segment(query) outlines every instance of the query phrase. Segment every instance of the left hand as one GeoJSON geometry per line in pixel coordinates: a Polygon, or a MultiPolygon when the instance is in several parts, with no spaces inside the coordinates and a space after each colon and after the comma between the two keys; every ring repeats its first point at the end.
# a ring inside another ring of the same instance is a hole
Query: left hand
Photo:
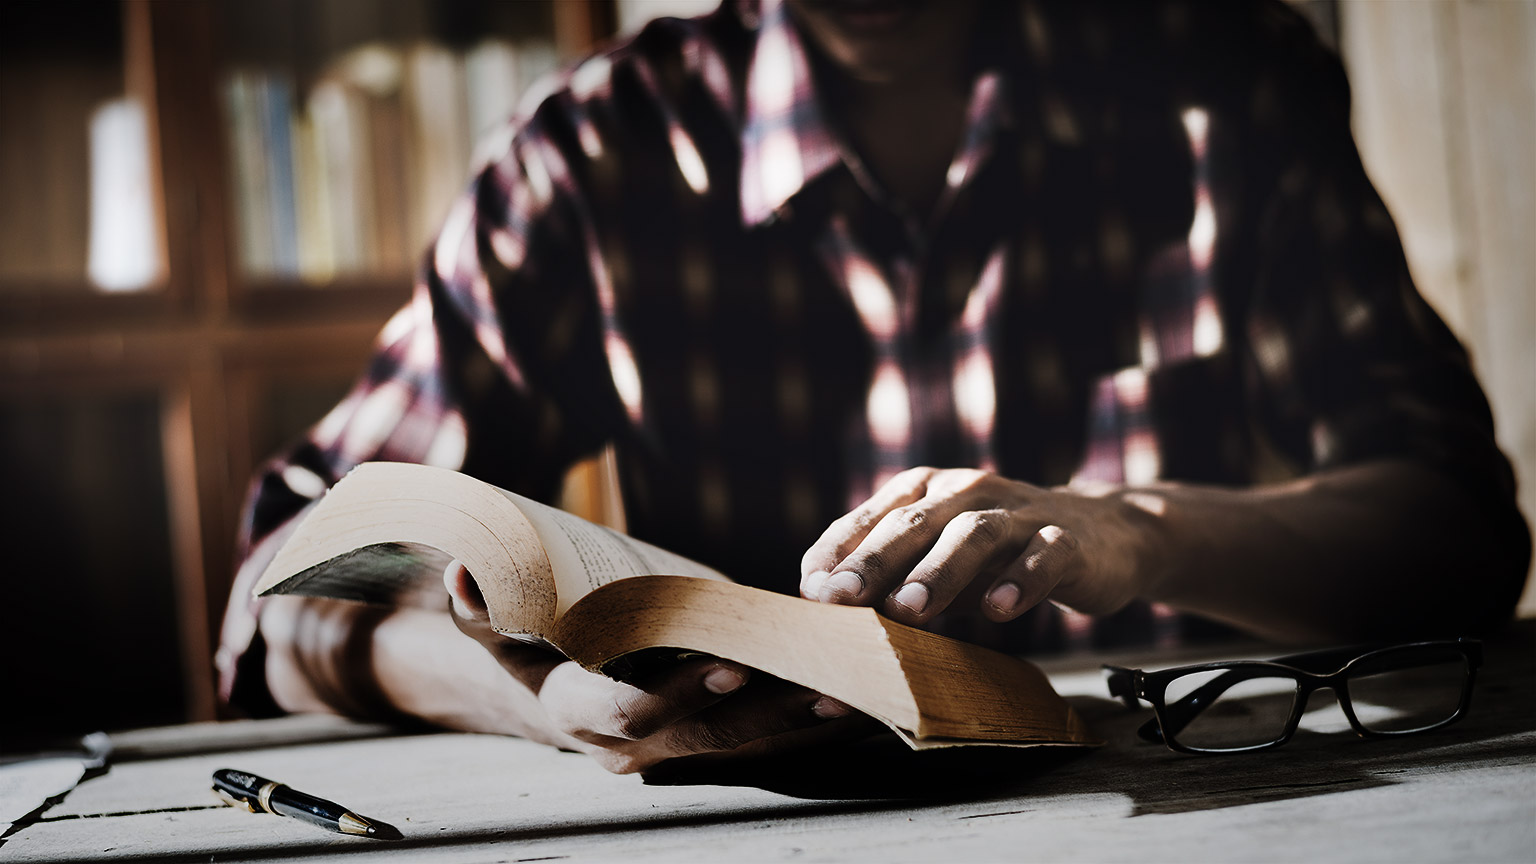
{"type": "Polygon", "coordinates": [[[1091,496],[1064,489],[1045,489],[975,470],[922,468],[907,469],[884,485],[867,501],[833,523],[803,556],[800,592],[805,598],[840,604],[874,606],[893,619],[913,625],[925,625],[967,590],[985,589],[979,606],[989,620],[1009,621],[1048,598],[1088,614],[1104,614],[1119,609],[1142,592],[1155,547],[1154,516],[1144,502],[1156,494],[1091,496]]]}

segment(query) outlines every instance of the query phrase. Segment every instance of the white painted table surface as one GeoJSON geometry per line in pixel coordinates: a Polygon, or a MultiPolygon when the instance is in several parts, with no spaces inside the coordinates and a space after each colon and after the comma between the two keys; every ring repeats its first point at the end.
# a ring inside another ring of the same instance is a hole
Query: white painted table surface
{"type": "MultiPolygon", "coordinates": [[[[1044,663],[1054,682],[1110,744],[1094,752],[970,751],[936,757],[881,747],[866,748],[849,764],[776,760],[777,777],[760,772],[753,785],[647,785],[638,777],[609,775],[585,758],[519,740],[458,734],[400,735],[292,743],[337,728],[315,718],[192,726],[119,735],[119,762],[0,844],[0,861],[151,861],[155,862],[316,861],[507,862],[569,860],[680,861],[1009,861],[1244,862],[1248,861],[1529,862],[1536,860],[1536,621],[1490,643],[1469,716],[1445,730],[1394,740],[1355,738],[1326,691],[1314,695],[1315,711],[1290,745],[1266,753],[1223,757],[1187,757],[1137,739],[1134,731],[1150,710],[1129,711],[1107,699],[1095,657],[1044,663]],[[335,801],[399,827],[406,839],[392,843],[333,835],[292,820],[219,806],[207,789],[213,769],[240,767],[335,801]]],[[[1192,658],[1142,655],[1112,657],[1153,669],[1192,658]]]]}

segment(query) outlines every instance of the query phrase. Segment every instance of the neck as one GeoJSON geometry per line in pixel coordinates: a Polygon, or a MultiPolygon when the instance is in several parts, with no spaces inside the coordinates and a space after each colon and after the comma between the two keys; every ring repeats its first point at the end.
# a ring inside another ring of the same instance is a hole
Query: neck
{"type": "Polygon", "coordinates": [[[930,214],[943,190],[949,165],[956,152],[964,128],[970,82],[957,62],[946,75],[926,75],[917,80],[901,82],[867,82],[845,77],[840,86],[831,88],[837,114],[843,118],[851,143],[880,184],[898,202],[920,218],[930,214]]]}

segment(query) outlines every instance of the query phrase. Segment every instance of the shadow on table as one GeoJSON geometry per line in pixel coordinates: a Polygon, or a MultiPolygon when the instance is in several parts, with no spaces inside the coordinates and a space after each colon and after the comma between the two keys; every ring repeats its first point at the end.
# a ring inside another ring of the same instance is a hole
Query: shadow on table
{"type": "MultiPolygon", "coordinates": [[[[1068,701],[1108,744],[1100,749],[1040,747],[1027,749],[958,747],[914,752],[890,735],[848,746],[774,756],[757,763],[706,763],[646,779],[655,784],[752,786],[792,797],[816,800],[934,802],[1017,800],[1037,796],[1111,793],[1130,797],[1135,815],[1191,812],[1391,785],[1413,775],[1435,772],[1453,764],[1460,767],[1536,764],[1536,735],[1536,709],[1536,621],[1522,621],[1488,644],[1488,660],[1475,687],[1472,705],[1465,719],[1444,729],[1396,738],[1359,738],[1338,718],[1337,728],[1307,729],[1307,721],[1287,745],[1258,753],[1205,756],[1181,754],[1138,738],[1135,730],[1152,715],[1149,708],[1129,709],[1107,697],[1073,696],[1068,701]]],[[[1330,691],[1318,691],[1309,702],[1308,718],[1339,711],[1330,691]]]]}
{"type": "Polygon", "coordinates": [[[714,761],[669,766],[669,771],[647,773],[645,780],[648,785],[705,785],[750,786],[797,798],[827,800],[951,801],[990,797],[1018,786],[1020,778],[1044,775],[1094,752],[1091,748],[1046,746],[1031,748],[958,747],[913,751],[892,734],[884,734],[861,741],[774,755],[751,761],[714,761]]]}
{"type": "MultiPolygon", "coordinates": [[[[314,840],[275,848],[221,848],[218,859],[257,861],[350,856],[474,847],[484,844],[519,843],[754,823],[787,817],[910,811],[914,804],[981,803],[1008,814],[1026,811],[1055,796],[1120,794],[1131,800],[1131,816],[1202,811],[1386,786],[1438,772],[1484,766],[1530,770],[1536,754],[1536,621],[1526,621],[1490,646],[1468,717],[1446,729],[1394,739],[1359,739],[1350,732],[1300,732],[1284,747],[1255,754],[1205,757],[1180,754],[1136,738],[1135,730],[1151,712],[1127,709],[1108,698],[1070,697],[1073,706],[1109,744],[1097,750],[1070,748],[958,748],[913,752],[894,738],[872,739],[852,747],[779,756],[755,765],[713,766],[651,782],[759,787],[797,800],[719,813],[653,811],[641,818],[574,817],[561,825],[481,827],[406,838],[396,843],[330,838],[316,831],[314,840]]],[[[210,850],[178,854],[124,855],[114,849],[88,860],[143,861],[190,864],[209,860],[210,850]]],[[[1006,814],[1002,812],[964,812],[957,820],[1006,814]]]]}

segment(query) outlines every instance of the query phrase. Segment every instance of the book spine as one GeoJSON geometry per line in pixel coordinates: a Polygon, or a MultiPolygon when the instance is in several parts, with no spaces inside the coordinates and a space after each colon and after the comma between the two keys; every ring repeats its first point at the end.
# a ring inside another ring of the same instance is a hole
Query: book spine
{"type": "Polygon", "coordinates": [[[300,277],[307,282],[324,283],[333,279],[335,275],[331,221],[325,180],[320,169],[320,156],[313,124],[307,113],[301,113],[294,118],[292,126],[292,157],[295,181],[297,248],[300,277]]]}
{"type": "Polygon", "coordinates": [[[378,254],[370,260],[372,267],[380,273],[394,275],[408,272],[412,251],[408,240],[406,188],[407,178],[405,157],[403,112],[398,92],[372,96],[367,101],[368,127],[371,149],[374,245],[378,254]]]}
{"type": "Polygon", "coordinates": [[[272,266],[276,274],[288,277],[298,276],[299,268],[292,138],[293,86],[287,76],[279,74],[264,75],[265,108],[262,140],[266,156],[268,197],[270,210],[273,257],[272,266]]]}
{"type": "Polygon", "coordinates": [[[411,231],[414,248],[423,248],[431,242],[452,203],[464,188],[470,152],[467,101],[465,90],[463,58],[440,46],[421,44],[408,53],[406,81],[408,123],[418,159],[411,203],[411,231]]]}
{"type": "Polygon", "coordinates": [[[258,86],[256,73],[238,69],[231,74],[226,84],[225,97],[231,161],[233,168],[236,218],[238,229],[238,260],[243,272],[254,275],[265,275],[271,271],[271,233],[265,202],[268,195],[264,156],[258,119],[258,86]]]}
{"type": "Polygon", "coordinates": [[[518,55],[511,42],[498,39],[486,39],[474,46],[465,56],[465,71],[468,118],[472,141],[477,147],[473,161],[475,165],[495,154],[481,153],[477,146],[487,135],[501,127],[514,113],[520,91],[519,64],[518,55]]]}

